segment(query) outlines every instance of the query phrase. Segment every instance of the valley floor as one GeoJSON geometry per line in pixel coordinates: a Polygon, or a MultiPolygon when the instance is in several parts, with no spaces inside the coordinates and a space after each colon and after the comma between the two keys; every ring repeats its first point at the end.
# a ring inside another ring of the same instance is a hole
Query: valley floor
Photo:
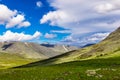
{"type": "Polygon", "coordinates": [[[0,80],[120,80],[120,57],[115,57],[117,58],[101,59],[95,59],[82,61],[78,61],[66,63],[56,65],[44,66],[40,66],[40,65],[32,67],[18,68],[6,69],[0,70],[0,80]]]}

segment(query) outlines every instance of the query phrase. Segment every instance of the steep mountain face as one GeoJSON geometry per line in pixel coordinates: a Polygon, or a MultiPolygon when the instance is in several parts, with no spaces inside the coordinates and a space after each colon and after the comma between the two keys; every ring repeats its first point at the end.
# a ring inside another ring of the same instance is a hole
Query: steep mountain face
{"type": "MultiPolygon", "coordinates": [[[[44,60],[46,61],[40,62],[40,64],[44,63],[42,64],[57,64],[67,62],[81,60],[94,59],[103,58],[118,57],[120,56],[120,26],[119,28],[110,34],[109,35],[108,37],[99,43],[94,45],[79,49],[80,50],[76,50],[71,52],[67,52],[66,54],[58,56],[54,58],[48,59],[50,60],[44,60]]],[[[30,64],[33,65],[35,64],[36,66],[39,62],[38,61],[36,65],[36,63],[30,64]]]]}
{"type": "Polygon", "coordinates": [[[51,44],[42,44],[40,45],[48,48],[51,49],[56,52],[61,52],[62,53],[67,52],[78,49],[78,48],[74,46],[64,45],[59,45],[55,44],[57,45],[51,44]]]}
{"type": "Polygon", "coordinates": [[[112,41],[116,41],[120,40],[120,27],[113,32],[105,39],[103,41],[109,40],[112,41]]]}
{"type": "Polygon", "coordinates": [[[81,50],[87,50],[83,52],[85,53],[80,54],[82,55],[78,57],[81,58],[87,58],[96,57],[94,58],[98,57],[96,58],[101,57],[113,57],[113,55],[116,56],[114,55],[120,56],[120,26],[119,28],[115,30],[115,31],[110,34],[109,35],[108,37],[99,43],[89,47],[84,48],[81,50]]]}
{"type": "Polygon", "coordinates": [[[36,59],[37,58],[41,59],[45,59],[59,55],[72,50],[77,49],[76,47],[67,46],[63,45],[47,45],[49,46],[45,45],[41,44],[42,45],[34,43],[22,42],[0,42],[0,52],[3,53],[16,54],[24,58],[32,58],[36,59]]]}
{"type": "Polygon", "coordinates": [[[82,58],[87,57],[92,57],[90,56],[94,57],[92,56],[97,57],[108,56],[116,54],[117,55],[119,55],[120,51],[119,53],[120,49],[120,26],[118,29],[113,32],[105,39],[99,43],[95,45],[89,47],[91,48],[89,52],[88,50],[88,52],[81,55],[81,57],[84,57],[82,58]]]}

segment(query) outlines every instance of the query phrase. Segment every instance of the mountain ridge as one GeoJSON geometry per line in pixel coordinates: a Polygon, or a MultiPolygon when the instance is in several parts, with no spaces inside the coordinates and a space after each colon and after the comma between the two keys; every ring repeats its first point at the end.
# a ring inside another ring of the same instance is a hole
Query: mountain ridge
{"type": "Polygon", "coordinates": [[[69,46],[60,45],[56,45],[48,47],[44,46],[45,45],[35,43],[23,42],[16,42],[18,41],[14,42],[15,41],[11,42],[0,42],[0,48],[1,46],[0,51],[0,52],[4,52],[8,53],[17,54],[24,55],[25,58],[47,58],[52,57],[58,55],[59,55],[66,52],[69,51],[76,49],[78,48],[70,46],[68,47],[69,46]],[[67,51],[66,50],[67,48],[67,51]]]}
{"type": "MultiPolygon", "coordinates": [[[[109,37],[107,37],[99,43],[98,44],[94,44],[94,45],[79,49],[71,52],[67,52],[66,54],[61,55],[54,58],[50,59],[40,62],[39,61],[37,62],[26,65],[26,67],[34,66],[45,65],[58,64],[67,62],[76,61],[86,60],[95,59],[105,58],[118,57],[120,56],[120,27],[114,31],[110,34],[107,36],[109,37]]],[[[23,67],[25,67],[24,65],[23,67]]]]}
{"type": "Polygon", "coordinates": [[[35,43],[23,42],[19,42],[13,41],[11,42],[0,42],[0,67],[3,68],[9,68],[17,66],[19,66],[27,64],[34,62],[43,60],[48,59],[52,57],[54,57],[58,55],[64,54],[66,51],[67,53],[66,48],[69,52],[70,51],[78,48],[75,47],[67,46],[60,45],[56,45],[47,47],[44,45],[39,44],[35,43]]]}

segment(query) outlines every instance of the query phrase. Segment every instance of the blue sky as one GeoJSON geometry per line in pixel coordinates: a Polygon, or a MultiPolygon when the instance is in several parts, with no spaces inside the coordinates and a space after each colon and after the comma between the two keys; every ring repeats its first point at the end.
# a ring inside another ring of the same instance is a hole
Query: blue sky
{"type": "Polygon", "coordinates": [[[120,4],[118,4],[120,1],[118,0],[94,0],[90,1],[86,0],[28,0],[0,0],[0,41],[29,41],[41,43],[45,42],[54,43],[64,44],[75,45],[83,45],[91,43],[95,43],[100,41],[110,34],[109,33],[118,28],[120,21],[120,4]]]}

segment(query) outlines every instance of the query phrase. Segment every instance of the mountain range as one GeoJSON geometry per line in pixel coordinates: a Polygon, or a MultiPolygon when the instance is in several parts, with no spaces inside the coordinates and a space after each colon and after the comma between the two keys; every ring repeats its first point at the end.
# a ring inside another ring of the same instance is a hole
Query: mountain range
{"type": "Polygon", "coordinates": [[[25,42],[1,42],[0,45],[0,80],[120,80],[120,28],[118,28],[118,29],[111,33],[107,38],[96,44],[89,45],[83,48],[78,48],[71,46],[59,45],[55,45],[46,43],[42,44],[33,43],[25,42]]]}
{"type": "Polygon", "coordinates": [[[26,42],[19,42],[14,41],[10,42],[0,42],[0,58],[1,56],[0,62],[1,60],[0,64],[1,63],[0,65],[3,66],[14,66],[23,64],[30,63],[35,61],[47,59],[55,56],[60,55],[73,50],[77,49],[77,47],[71,46],[62,45],[46,44],[41,44],[26,42]]]}
{"type": "Polygon", "coordinates": [[[3,67],[8,67],[24,65],[29,64],[29,66],[35,66],[43,64],[42,65],[58,64],[67,62],[76,61],[86,60],[93,59],[105,58],[116,57],[120,56],[120,26],[118,29],[113,32],[106,38],[99,43],[90,45],[86,47],[78,49],[77,47],[71,46],[60,45],[46,44],[41,44],[25,42],[1,42],[0,45],[1,64],[0,65],[3,67]],[[5,61],[2,57],[6,58],[6,60],[5,61]],[[7,60],[12,61],[8,63],[7,60]]]}
{"type": "Polygon", "coordinates": [[[118,57],[120,56],[120,26],[119,28],[115,30],[115,31],[110,34],[109,35],[109,36],[100,42],[96,44],[92,44],[91,46],[87,46],[87,47],[71,51],[57,56],[46,60],[40,61],[35,62],[28,65],[26,65],[23,67],[28,66],[26,67],[31,66],[47,65],[59,64],[63,63],[75,61],[81,61],[85,60],[98,59],[105,58],[103,59],[118,57]]]}

